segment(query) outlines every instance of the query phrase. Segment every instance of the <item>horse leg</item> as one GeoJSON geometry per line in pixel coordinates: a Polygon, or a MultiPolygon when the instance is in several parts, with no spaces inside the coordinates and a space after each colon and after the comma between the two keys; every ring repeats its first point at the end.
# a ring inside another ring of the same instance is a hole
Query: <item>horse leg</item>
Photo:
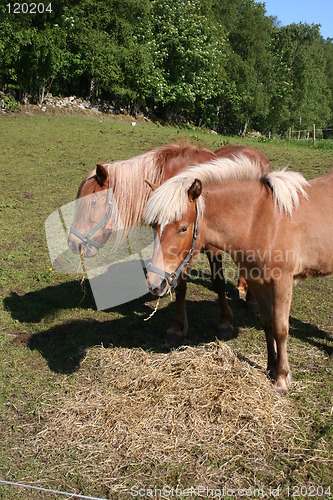
{"type": "Polygon", "coordinates": [[[273,333],[277,348],[277,361],[275,369],[272,370],[271,375],[272,379],[275,381],[276,387],[281,393],[286,393],[290,384],[290,369],[288,361],[287,345],[289,330],[289,318],[291,305],[293,284],[293,280],[292,276],[284,276],[280,279],[275,281],[273,285],[273,333]]]}
{"type": "Polygon", "coordinates": [[[221,339],[226,340],[234,336],[233,321],[233,315],[231,310],[228,304],[226,299],[225,286],[225,282],[223,274],[222,265],[221,259],[217,256],[211,255],[207,253],[208,258],[211,270],[211,276],[213,287],[217,294],[218,294],[218,298],[220,307],[220,316],[221,314],[220,322],[218,328],[218,337],[221,339]]]}
{"type": "Polygon", "coordinates": [[[175,314],[173,320],[173,324],[166,332],[168,337],[170,337],[170,340],[179,340],[186,335],[188,327],[185,300],[187,284],[186,277],[180,276],[178,280],[177,286],[175,290],[176,297],[176,301],[175,308],[176,306],[175,314]]]}
{"type": "Polygon", "coordinates": [[[273,381],[277,390],[282,393],[288,392],[289,378],[289,367],[287,349],[287,344],[289,329],[289,318],[292,294],[292,278],[288,277],[284,277],[276,281],[269,287],[259,285],[251,284],[250,287],[256,299],[258,304],[261,322],[265,332],[267,345],[268,357],[268,370],[270,377],[273,381]]]}
{"type": "Polygon", "coordinates": [[[276,343],[274,338],[272,326],[273,320],[273,302],[271,289],[268,287],[254,283],[250,283],[249,288],[258,305],[261,323],[265,333],[266,339],[268,360],[267,363],[267,371],[271,374],[276,367],[277,360],[276,343]]]}
{"type": "Polygon", "coordinates": [[[248,289],[246,296],[246,307],[249,313],[253,314],[257,314],[258,312],[258,306],[256,301],[250,289],[248,289]]]}

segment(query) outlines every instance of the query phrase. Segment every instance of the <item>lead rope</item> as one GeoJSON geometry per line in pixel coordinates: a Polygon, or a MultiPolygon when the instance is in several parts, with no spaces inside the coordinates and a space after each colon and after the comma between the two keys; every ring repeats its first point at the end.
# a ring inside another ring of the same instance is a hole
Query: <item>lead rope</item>
{"type": "MultiPolygon", "coordinates": [[[[144,318],[144,321],[148,321],[154,316],[158,309],[159,304],[161,297],[158,297],[158,299],[155,307],[151,314],[146,318],[144,318]]],[[[173,296],[171,288],[170,288],[168,292],[168,294],[170,298],[170,302],[173,302],[173,296]]]]}
{"type": "MultiPolygon", "coordinates": [[[[86,296],[86,291],[85,282],[87,278],[87,273],[84,262],[84,257],[81,249],[80,252],[80,262],[79,267],[78,265],[79,268],[81,263],[82,275],[82,277],[80,281],[80,285],[83,293],[83,296],[79,303],[79,305],[83,302],[86,296]]],[[[108,214],[110,203],[110,199],[108,203],[108,208],[106,214],[108,214]]],[[[110,189],[110,180],[109,183],[109,188],[107,189],[110,189]]]]}
{"type": "Polygon", "coordinates": [[[81,250],[80,251],[80,260],[82,271],[82,277],[80,281],[80,284],[83,295],[79,303],[79,305],[83,302],[86,296],[86,291],[85,282],[87,275],[86,269],[85,267],[83,254],[81,250]]]}
{"type": "Polygon", "coordinates": [[[159,305],[160,299],[162,297],[158,297],[158,298],[155,308],[150,315],[146,318],[144,318],[144,321],[148,321],[149,320],[153,317],[157,310],[159,305]]]}

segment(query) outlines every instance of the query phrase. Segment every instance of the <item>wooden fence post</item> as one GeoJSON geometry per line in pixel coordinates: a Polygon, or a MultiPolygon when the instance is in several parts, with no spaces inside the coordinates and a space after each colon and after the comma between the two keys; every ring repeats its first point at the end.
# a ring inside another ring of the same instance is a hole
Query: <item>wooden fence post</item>
{"type": "Polygon", "coordinates": [[[313,141],[315,145],[316,139],[316,126],[314,123],[313,128],[313,141]]]}

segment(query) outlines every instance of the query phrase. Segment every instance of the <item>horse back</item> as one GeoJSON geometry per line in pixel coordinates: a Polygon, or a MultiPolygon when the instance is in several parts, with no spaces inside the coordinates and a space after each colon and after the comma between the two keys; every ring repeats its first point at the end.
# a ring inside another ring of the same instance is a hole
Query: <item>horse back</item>
{"type": "Polygon", "coordinates": [[[302,266],[298,273],[298,277],[303,277],[329,274],[333,273],[333,170],[324,176],[309,181],[310,185],[308,191],[308,199],[303,198],[298,209],[296,209],[294,216],[294,226],[299,235],[300,243],[299,251],[302,257],[302,266]]]}
{"type": "Polygon", "coordinates": [[[225,146],[215,151],[215,155],[218,157],[223,157],[232,158],[234,155],[241,154],[248,157],[251,161],[256,162],[257,160],[260,164],[261,172],[264,174],[272,171],[272,167],[270,162],[269,162],[268,158],[259,151],[254,148],[247,146],[225,146]]]}
{"type": "Polygon", "coordinates": [[[207,163],[217,158],[216,155],[208,149],[188,143],[183,144],[171,144],[161,147],[156,150],[156,155],[155,168],[161,172],[162,182],[164,182],[189,167],[203,163],[207,163]]]}

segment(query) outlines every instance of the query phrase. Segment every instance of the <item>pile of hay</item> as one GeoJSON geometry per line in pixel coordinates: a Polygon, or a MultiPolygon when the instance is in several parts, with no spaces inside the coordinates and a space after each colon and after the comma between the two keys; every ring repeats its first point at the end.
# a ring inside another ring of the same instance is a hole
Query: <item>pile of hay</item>
{"type": "Polygon", "coordinates": [[[68,479],[75,478],[80,485],[80,477],[92,485],[92,491],[104,491],[111,495],[129,492],[131,487],[196,486],[220,487],[241,488],[280,483],[285,473],[281,463],[288,465],[288,450],[297,431],[297,424],[288,398],[279,396],[274,390],[263,370],[252,367],[244,361],[240,361],[227,345],[219,341],[197,347],[186,347],[164,354],[146,352],[140,349],[98,348],[91,349],[81,371],[79,380],[66,381],[66,390],[59,393],[58,409],[47,416],[44,429],[35,437],[34,448],[49,457],[59,476],[65,474],[68,479]],[[280,463],[277,470],[273,461],[277,459],[280,463]]]}

